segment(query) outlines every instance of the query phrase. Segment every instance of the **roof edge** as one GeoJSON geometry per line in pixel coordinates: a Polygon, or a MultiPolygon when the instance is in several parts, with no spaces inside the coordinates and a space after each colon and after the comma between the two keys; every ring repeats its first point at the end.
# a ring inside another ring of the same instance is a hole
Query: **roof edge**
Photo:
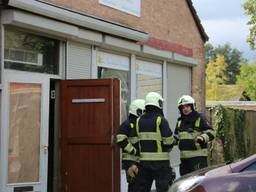
{"type": "Polygon", "coordinates": [[[204,29],[202,23],[201,25],[201,21],[193,5],[192,0],[186,0],[186,1],[191,12],[196,24],[202,38],[204,42],[204,43],[208,41],[209,39],[209,38],[204,29]]]}

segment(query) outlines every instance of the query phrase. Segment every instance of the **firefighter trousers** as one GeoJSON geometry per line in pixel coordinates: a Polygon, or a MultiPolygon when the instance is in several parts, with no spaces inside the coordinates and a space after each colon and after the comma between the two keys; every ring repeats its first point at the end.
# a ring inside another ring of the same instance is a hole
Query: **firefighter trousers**
{"type": "Polygon", "coordinates": [[[199,169],[207,167],[208,165],[207,161],[207,157],[195,157],[191,158],[181,159],[180,170],[180,174],[181,176],[194,171],[199,169]]]}
{"type": "Polygon", "coordinates": [[[169,183],[171,176],[169,161],[167,162],[169,163],[161,164],[163,163],[157,164],[156,162],[150,163],[145,163],[147,164],[142,163],[140,164],[138,174],[136,178],[135,189],[136,192],[150,192],[153,181],[155,180],[156,190],[158,192],[167,192],[169,187],[169,183]]]}
{"type": "Polygon", "coordinates": [[[135,189],[135,187],[136,177],[133,178],[128,175],[126,171],[126,177],[128,185],[128,192],[136,192],[135,189]]]}

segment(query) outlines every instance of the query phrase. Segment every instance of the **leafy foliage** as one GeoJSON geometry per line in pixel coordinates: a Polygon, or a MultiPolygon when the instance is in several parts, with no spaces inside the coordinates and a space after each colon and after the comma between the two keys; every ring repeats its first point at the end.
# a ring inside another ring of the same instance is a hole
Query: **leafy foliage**
{"type": "Polygon", "coordinates": [[[227,78],[225,72],[225,71],[227,67],[227,62],[226,64],[224,56],[218,55],[215,61],[209,61],[206,71],[207,81],[212,84],[224,84],[224,83],[227,78]]]}
{"type": "Polygon", "coordinates": [[[245,142],[246,134],[245,130],[246,130],[246,114],[244,110],[225,108],[224,107],[220,105],[221,106],[217,106],[213,109],[214,111],[213,119],[214,123],[214,128],[216,132],[216,137],[220,139],[221,139],[224,150],[223,154],[226,162],[235,160],[247,156],[249,153],[249,151],[246,151],[246,147],[245,142]]]}
{"type": "Polygon", "coordinates": [[[238,80],[238,84],[242,86],[245,90],[247,94],[250,98],[252,100],[256,100],[256,62],[253,64],[243,63],[241,66],[240,71],[240,75],[237,76],[238,80]]]}
{"type": "Polygon", "coordinates": [[[246,15],[250,16],[250,19],[248,23],[247,23],[250,27],[250,32],[247,38],[247,41],[252,49],[256,49],[256,0],[246,0],[246,1],[243,5],[244,10],[246,15]]]}
{"type": "Polygon", "coordinates": [[[216,59],[216,55],[214,46],[212,44],[208,43],[206,43],[205,46],[205,58],[206,64],[210,63],[208,62],[214,60],[216,59]]]}
{"type": "Polygon", "coordinates": [[[221,46],[215,47],[209,43],[208,42],[205,46],[205,57],[207,65],[208,65],[209,62],[212,61],[216,60],[217,56],[220,55],[224,56],[225,60],[227,64],[226,71],[225,69],[225,74],[227,78],[225,81],[225,84],[235,84],[236,82],[236,77],[239,73],[240,65],[240,63],[244,60],[246,59],[242,58],[242,52],[235,48],[231,48],[231,46],[227,43],[221,46]]]}
{"type": "Polygon", "coordinates": [[[206,96],[207,100],[218,100],[220,94],[219,93],[218,85],[224,84],[224,83],[227,78],[225,74],[225,69],[226,71],[227,64],[225,61],[224,56],[222,56],[218,55],[215,61],[209,61],[206,71],[206,96]]]}

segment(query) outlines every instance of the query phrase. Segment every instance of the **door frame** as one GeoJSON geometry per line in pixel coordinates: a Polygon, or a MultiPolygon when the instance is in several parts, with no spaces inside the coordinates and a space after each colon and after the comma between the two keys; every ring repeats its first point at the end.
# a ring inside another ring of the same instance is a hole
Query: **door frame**
{"type": "Polygon", "coordinates": [[[1,102],[2,104],[1,116],[2,120],[1,125],[1,153],[2,155],[1,160],[2,190],[6,192],[14,192],[14,187],[18,187],[33,186],[33,191],[47,191],[47,182],[48,148],[48,135],[49,129],[48,131],[49,121],[49,104],[50,76],[48,75],[36,73],[23,72],[12,70],[4,70],[3,81],[3,86],[1,102]],[[9,99],[9,82],[26,83],[37,83],[42,85],[41,100],[41,112],[40,148],[39,174],[39,181],[37,182],[18,183],[8,184],[8,149],[9,143],[8,145],[9,135],[9,104],[10,106],[9,99]]]}

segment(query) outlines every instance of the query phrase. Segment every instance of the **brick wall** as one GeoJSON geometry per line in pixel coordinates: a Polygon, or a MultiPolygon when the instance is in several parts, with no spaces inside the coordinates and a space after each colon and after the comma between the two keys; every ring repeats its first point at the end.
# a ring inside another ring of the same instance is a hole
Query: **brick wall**
{"type": "Polygon", "coordinates": [[[137,17],[100,4],[99,5],[98,0],[46,0],[49,2],[83,12],[87,14],[94,15],[102,18],[120,23],[149,33],[150,37],[171,43],[174,46],[176,46],[176,52],[182,53],[184,55],[189,54],[200,61],[200,65],[193,69],[192,88],[193,95],[197,101],[199,109],[204,110],[205,89],[204,82],[204,72],[205,68],[204,59],[204,53],[203,44],[204,44],[186,1],[187,0],[141,0],[141,17],[137,17]],[[188,51],[186,52],[182,52],[182,50],[188,51]],[[189,51],[191,48],[191,54],[189,51]]]}

